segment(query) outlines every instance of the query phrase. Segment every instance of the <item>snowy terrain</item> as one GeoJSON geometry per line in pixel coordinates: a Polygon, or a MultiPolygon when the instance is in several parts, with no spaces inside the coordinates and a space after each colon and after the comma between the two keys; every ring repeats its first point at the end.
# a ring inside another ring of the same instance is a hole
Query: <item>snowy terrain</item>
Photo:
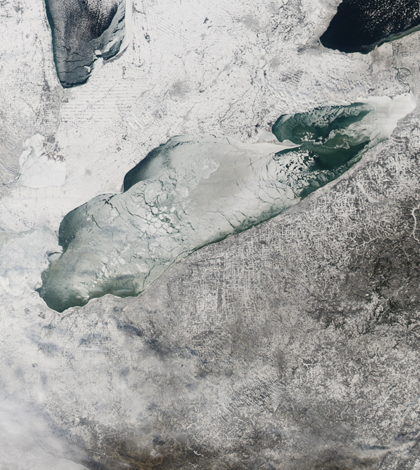
{"type": "Polygon", "coordinates": [[[144,295],[123,299],[108,295],[60,314],[48,308],[36,290],[41,286],[41,273],[59,256],[58,229],[64,215],[103,193],[120,191],[125,174],[155,148],[177,135],[212,134],[234,138],[246,145],[267,140],[267,133],[281,115],[307,112],[318,106],[343,105],[378,96],[420,95],[418,32],[384,45],[369,54],[346,54],[324,48],[318,41],[336,11],[339,0],[190,1],[133,1],[129,45],[123,54],[99,68],[83,86],[63,90],[55,71],[51,34],[43,0],[4,0],[1,4],[1,113],[0,295],[1,315],[0,368],[0,469],[152,468],[171,469],[372,469],[420,468],[419,429],[420,402],[418,333],[419,329],[419,177],[420,133],[418,108],[399,121],[390,139],[368,150],[352,169],[281,215],[248,231],[204,248],[170,268],[144,295]]]}

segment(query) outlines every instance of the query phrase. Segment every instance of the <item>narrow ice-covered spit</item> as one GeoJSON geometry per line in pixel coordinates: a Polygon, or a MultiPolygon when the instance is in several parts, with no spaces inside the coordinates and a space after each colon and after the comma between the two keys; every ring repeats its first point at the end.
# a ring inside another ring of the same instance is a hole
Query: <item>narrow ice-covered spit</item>
{"type": "Polygon", "coordinates": [[[67,88],[83,84],[88,80],[91,75],[103,62],[115,57],[126,48],[131,34],[131,0],[45,0],[48,18],[52,31],[54,58],[58,77],[63,87],[67,88]]]}
{"type": "Polygon", "coordinates": [[[204,246],[245,230],[279,214],[318,188],[337,178],[359,160],[362,152],[389,137],[398,120],[414,108],[414,102],[410,94],[393,98],[374,98],[343,106],[330,106],[299,114],[282,116],[272,130],[281,143],[243,144],[231,138],[211,136],[182,136],[173,138],[153,151],[125,176],[124,193],[101,195],[72,211],[64,219],[60,227],[59,242],[64,252],[43,274],[43,284],[39,292],[49,306],[60,312],[72,306],[84,305],[92,298],[110,293],[121,297],[138,295],[160,277],[164,271],[176,261],[204,246]]]}

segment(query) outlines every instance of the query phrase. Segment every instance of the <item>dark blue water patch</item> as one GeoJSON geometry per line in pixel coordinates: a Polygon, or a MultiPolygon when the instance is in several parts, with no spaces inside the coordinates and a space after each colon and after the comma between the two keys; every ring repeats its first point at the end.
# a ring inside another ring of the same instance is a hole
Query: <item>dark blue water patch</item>
{"type": "Polygon", "coordinates": [[[51,27],[54,59],[58,77],[63,87],[68,88],[86,83],[92,73],[95,63],[99,58],[108,60],[119,53],[124,38],[125,28],[125,0],[113,0],[106,2],[99,0],[45,0],[48,20],[51,27]]]}
{"type": "Polygon", "coordinates": [[[377,46],[385,42],[391,41],[410,33],[420,28],[420,0],[343,0],[329,26],[320,39],[322,44],[326,47],[348,53],[358,52],[367,54],[377,46]]]}

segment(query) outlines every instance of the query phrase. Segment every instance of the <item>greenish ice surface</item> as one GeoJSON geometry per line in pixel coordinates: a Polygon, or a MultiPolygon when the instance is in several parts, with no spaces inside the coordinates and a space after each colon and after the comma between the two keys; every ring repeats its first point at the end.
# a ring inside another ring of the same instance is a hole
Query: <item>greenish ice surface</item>
{"type": "Polygon", "coordinates": [[[61,312],[70,307],[85,305],[90,299],[108,294],[122,297],[139,295],[155,281],[174,263],[202,247],[248,229],[281,213],[320,187],[336,179],[359,161],[363,152],[389,137],[398,120],[414,108],[413,100],[409,94],[394,98],[374,98],[350,105],[321,107],[305,113],[281,116],[272,129],[280,143],[244,144],[232,138],[208,135],[200,136],[189,135],[175,137],[151,152],[125,176],[123,193],[99,195],[71,212],[62,220],[59,233],[59,243],[63,250],[61,256],[53,260],[42,276],[42,287],[37,291],[51,309],[61,312]]]}
{"type": "Polygon", "coordinates": [[[360,123],[373,109],[371,105],[364,103],[356,103],[349,106],[332,106],[315,109],[310,113],[301,113],[281,116],[274,125],[272,131],[279,141],[284,141],[288,140],[300,146],[287,152],[294,153],[294,161],[299,162],[313,173],[313,181],[311,185],[303,188],[300,196],[304,197],[317,188],[325,184],[338,176],[348,167],[347,163],[354,164],[357,156],[360,156],[362,151],[371,141],[371,136],[369,132],[363,132],[360,123]]]}

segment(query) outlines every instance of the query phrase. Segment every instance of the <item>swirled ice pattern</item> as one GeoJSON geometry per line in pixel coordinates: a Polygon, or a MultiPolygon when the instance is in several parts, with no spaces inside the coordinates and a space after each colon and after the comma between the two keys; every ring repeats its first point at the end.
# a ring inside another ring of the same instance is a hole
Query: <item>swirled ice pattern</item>
{"type": "Polygon", "coordinates": [[[154,282],[173,263],[205,245],[219,241],[230,235],[241,232],[279,214],[318,188],[337,178],[359,160],[363,151],[389,137],[398,120],[414,108],[411,96],[402,96],[394,99],[378,98],[346,106],[330,106],[299,114],[282,116],[274,126],[273,131],[281,143],[243,144],[232,138],[209,136],[181,136],[173,138],[153,151],[125,176],[124,193],[101,195],[70,212],[61,223],[59,237],[63,252],[43,274],[43,284],[39,292],[49,306],[58,311],[86,304],[90,299],[110,293],[121,297],[138,295],[154,282]]]}
{"type": "Polygon", "coordinates": [[[126,12],[129,16],[129,5],[131,0],[46,0],[46,7],[48,19],[52,30],[54,59],[59,80],[64,88],[67,88],[83,84],[89,79],[95,67],[107,60],[111,59],[124,49],[127,25],[126,12]]]}

